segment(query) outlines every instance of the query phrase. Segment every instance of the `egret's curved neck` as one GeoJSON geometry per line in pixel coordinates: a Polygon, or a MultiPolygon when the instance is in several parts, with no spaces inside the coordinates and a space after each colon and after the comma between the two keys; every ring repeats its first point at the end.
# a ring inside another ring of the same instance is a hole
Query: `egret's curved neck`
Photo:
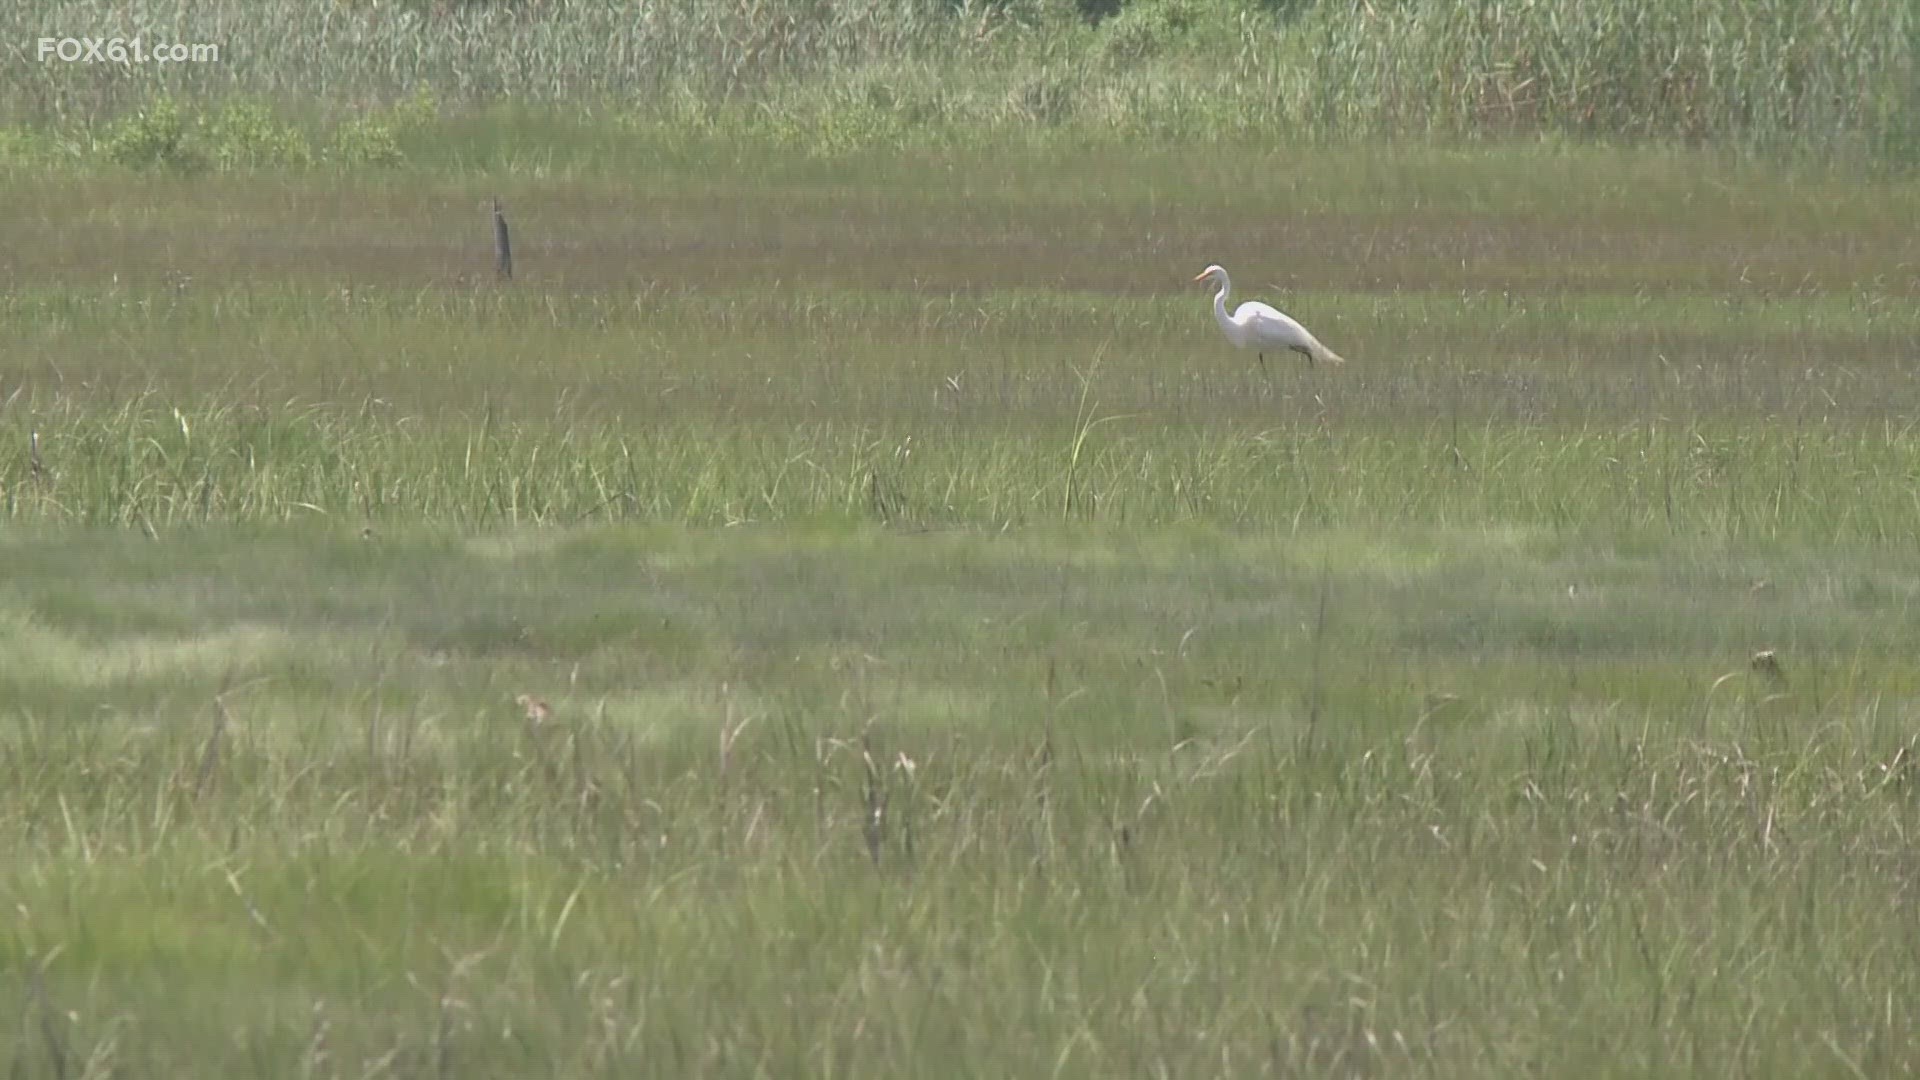
{"type": "Polygon", "coordinates": [[[1214,312],[1217,322],[1224,328],[1232,329],[1233,325],[1227,309],[1227,299],[1231,288],[1230,281],[1223,272],[1219,277],[1219,288],[1214,299],[1214,312]]]}

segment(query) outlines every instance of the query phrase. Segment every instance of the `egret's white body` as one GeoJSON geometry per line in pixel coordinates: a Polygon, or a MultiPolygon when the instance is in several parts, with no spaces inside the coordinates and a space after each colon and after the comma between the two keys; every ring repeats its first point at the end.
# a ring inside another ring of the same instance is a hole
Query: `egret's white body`
{"type": "Polygon", "coordinates": [[[1238,348],[1255,350],[1264,368],[1264,351],[1290,350],[1303,354],[1311,365],[1317,362],[1340,364],[1345,360],[1325,346],[1298,322],[1284,313],[1264,303],[1254,302],[1243,303],[1230,315],[1228,311],[1227,300],[1231,286],[1227,272],[1218,265],[1211,265],[1192,280],[1217,282],[1218,287],[1213,306],[1215,318],[1230,343],[1238,348]]]}

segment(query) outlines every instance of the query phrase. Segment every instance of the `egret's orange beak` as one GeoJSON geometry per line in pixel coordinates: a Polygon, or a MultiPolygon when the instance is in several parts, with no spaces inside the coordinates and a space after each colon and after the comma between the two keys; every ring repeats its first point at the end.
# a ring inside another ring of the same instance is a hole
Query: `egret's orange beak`
{"type": "Polygon", "coordinates": [[[1205,271],[1200,274],[1195,276],[1191,281],[1199,282],[1207,278],[1209,276],[1205,271]]]}

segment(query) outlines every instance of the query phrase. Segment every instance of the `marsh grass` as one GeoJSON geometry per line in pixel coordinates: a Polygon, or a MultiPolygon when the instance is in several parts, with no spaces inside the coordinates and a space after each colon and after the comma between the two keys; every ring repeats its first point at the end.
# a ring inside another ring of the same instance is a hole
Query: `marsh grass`
{"type": "Polygon", "coordinates": [[[12,1075],[747,1075],[1898,1074],[1919,1067],[1911,922],[1916,614],[1912,185],[1825,170],[1768,172],[1703,154],[1346,152],[1290,169],[1267,153],[1076,150],[833,158],[685,144],[616,182],[643,144],[612,136],[541,174],[485,157],[337,187],[290,175],[9,177],[0,377],[0,907],[0,1053],[12,1075]],[[1270,383],[1221,341],[1185,277],[1218,259],[1352,358],[1337,375],[1282,368],[1270,383]],[[516,279],[493,282],[490,197],[513,214],[516,279]]]}
{"type": "Polygon", "coordinates": [[[1435,520],[1888,538],[1907,529],[1920,323],[1906,225],[1917,208],[1913,185],[1828,174],[1775,174],[1692,155],[1339,154],[1281,171],[1260,154],[1126,157],[1103,151],[834,163],[715,149],[715,156],[653,162],[643,199],[592,176],[512,187],[517,279],[494,281],[490,203],[449,178],[420,191],[382,180],[345,193],[277,180],[21,182],[0,236],[10,254],[0,326],[21,347],[0,382],[0,507],[17,519],[159,526],[198,521],[680,522],[705,525],[829,518],[996,528],[1058,517],[1138,525],[1192,521],[1260,528],[1435,520]],[[1240,273],[1243,295],[1278,299],[1356,362],[1335,374],[1280,364],[1271,380],[1219,340],[1186,270],[1218,259],[1240,273]]]}

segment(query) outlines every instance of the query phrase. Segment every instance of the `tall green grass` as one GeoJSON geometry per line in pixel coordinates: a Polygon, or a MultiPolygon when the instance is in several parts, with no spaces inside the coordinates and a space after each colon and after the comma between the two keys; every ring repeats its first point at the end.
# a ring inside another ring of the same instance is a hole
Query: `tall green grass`
{"type": "Polygon", "coordinates": [[[1328,0],[1271,7],[1231,0],[1136,0],[1097,22],[1060,0],[823,4],[784,0],[709,0],[675,5],[603,0],[447,5],[226,0],[168,9],[86,0],[0,12],[0,39],[18,43],[22,61],[0,69],[1,122],[65,133],[34,144],[17,131],[0,148],[16,160],[98,140],[112,121],[150,111],[169,94],[204,112],[236,94],[268,101],[289,112],[340,118],[426,88],[451,109],[512,102],[537,111],[588,111],[645,126],[837,148],[979,138],[985,133],[1295,144],[1378,137],[1452,140],[1548,136],[1612,142],[1652,141],[1909,160],[1918,145],[1915,6],[1906,0],[1709,0],[1700,4],[1667,0],[1405,0],[1375,4],[1328,0]],[[42,36],[108,35],[221,45],[219,63],[142,68],[34,62],[30,54],[42,36]]]}
{"type": "Polygon", "coordinates": [[[1811,419],[1752,429],[1732,420],[1516,423],[1510,418],[1395,417],[1163,422],[1111,409],[1007,423],[972,416],[860,422],[775,413],[762,418],[636,419],[630,423],[504,420],[491,413],[441,424],[396,414],[372,398],[359,407],[302,406],[187,408],[158,404],[10,409],[0,424],[0,518],[155,530],[206,522],[330,522],[350,529],[419,519],[473,526],[670,521],[702,526],[837,520],[910,527],[1012,528],[1065,520],[1148,526],[1191,523],[1280,532],[1496,521],[1540,529],[1889,542],[1911,536],[1915,511],[1906,495],[1920,470],[1920,440],[1902,419],[1865,423],[1811,419]]]}

